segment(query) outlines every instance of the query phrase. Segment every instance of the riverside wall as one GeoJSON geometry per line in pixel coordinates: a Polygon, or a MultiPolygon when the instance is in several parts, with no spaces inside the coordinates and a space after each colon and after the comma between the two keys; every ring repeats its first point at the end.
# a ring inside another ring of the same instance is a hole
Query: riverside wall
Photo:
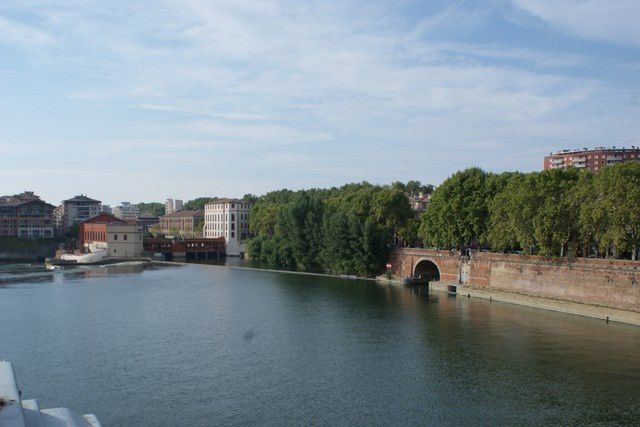
{"type": "Polygon", "coordinates": [[[640,312],[640,262],[629,261],[579,258],[573,259],[558,259],[524,255],[483,252],[473,252],[467,257],[456,251],[442,251],[426,249],[403,248],[394,252],[392,259],[393,271],[396,275],[407,278],[412,276],[416,265],[421,261],[430,261],[438,266],[442,283],[465,286],[474,289],[510,293],[630,311],[640,312]]]}

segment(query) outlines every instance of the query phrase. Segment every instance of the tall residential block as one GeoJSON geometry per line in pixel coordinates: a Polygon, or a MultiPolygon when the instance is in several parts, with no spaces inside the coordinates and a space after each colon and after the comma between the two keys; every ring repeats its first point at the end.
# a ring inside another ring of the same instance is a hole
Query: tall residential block
{"type": "Polygon", "coordinates": [[[183,210],[183,201],[178,199],[167,199],[165,203],[165,214],[170,214],[179,211],[183,210]]]}
{"type": "Polygon", "coordinates": [[[586,148],[579,150],[564,150],[552,153],[544,158],[544,170],[555,169],[566,169],[570,167],[574,167],[580,169],[584,169],[596,172],[607,166],[629,161],[640,161],[640,148],[632,146],[631,148],[613,148],[598,147],[591,149],[586,148]]]}

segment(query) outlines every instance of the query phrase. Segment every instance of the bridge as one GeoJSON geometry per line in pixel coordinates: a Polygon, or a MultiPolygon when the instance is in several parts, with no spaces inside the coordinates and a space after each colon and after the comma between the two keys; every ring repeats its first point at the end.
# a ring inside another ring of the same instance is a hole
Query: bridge
{"type": "Polygon", "coordinates": [[[199,238],[181,239],[159,238],[146,238],[143,242],[145,252],[157,254],[164,254],[166,259],[180,258],[195,259],[207,259],[211,258],[219,259],[225,256],[226,252],[225,237],[217,238],[199,238]]]}

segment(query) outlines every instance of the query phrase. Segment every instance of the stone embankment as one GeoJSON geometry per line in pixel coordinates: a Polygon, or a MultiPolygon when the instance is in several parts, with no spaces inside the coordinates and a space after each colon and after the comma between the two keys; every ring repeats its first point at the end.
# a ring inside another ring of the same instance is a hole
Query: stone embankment
{"type": "Polygon", "coordinates": [[[482,297],[554,310],[629,323],[640,324],[640,262],[620,260],[590,259],[558,259],[533,256],[484,252],[473,252],[468,256],[461,256],[459,252],[411,248],[404,248],[396,251],[392,257],[393,274],[400,278],[413,277],[419,263],[434,263],[440,277],[439,285],[454,286],[459,294],[482,297]]]}

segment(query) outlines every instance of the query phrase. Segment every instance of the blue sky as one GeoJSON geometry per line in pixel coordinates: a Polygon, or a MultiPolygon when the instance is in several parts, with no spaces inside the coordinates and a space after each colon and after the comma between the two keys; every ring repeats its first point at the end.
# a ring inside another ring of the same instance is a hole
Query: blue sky
{"type": "Polygon", "coordinates": [[[233,196],[282,188],[324,187],[365,180],[376,183],[414,179],[437,184],[458,169],[476,165],[492,171],[541,169],[543,155],[561,148],[640,145],[640,0],[355,1],[187,0],[176,1],[2,0],[0,7],[0,194],[9,194],[31,188],[53,204],[81,192],[109,203],[163,200],[168,197],[187,199],[202,195],[233,196]]]}

